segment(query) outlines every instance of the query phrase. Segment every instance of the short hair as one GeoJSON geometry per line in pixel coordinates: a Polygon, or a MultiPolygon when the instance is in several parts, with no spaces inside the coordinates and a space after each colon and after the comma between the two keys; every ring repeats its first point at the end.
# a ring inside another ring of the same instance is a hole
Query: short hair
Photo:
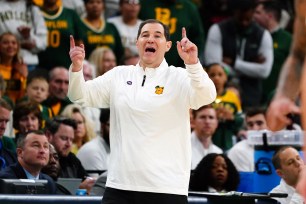
{"type": "Polygon", "coordinates": [[[269,12],[273,14],[277,22],[280,22],[281,18],[281,7],[278,1],[273,0],[269,0],[267,1],[263,1],[257,4],[261,5],[259,4],[263,5],[264,10],[267,12],[269,12]]]}
{"type": "MultiPolygon", "coordinates": [[[[89,3],[90,0],[83,0],[84,4],[85,4],[89,3]]],[[[105,5],[105,0],[103,0],[102,1],[105,5]]]]}
{"type": "Polygon", "coordinates": [[[138,39],[141,33],[141,31],[144,26],[144,25],[148,24],[152,24],[156,23],[162,25],[164,29],[164,35],[167,41],[168,41],[172,40],[170,38],[170,34],[169,27],[161,22],[162,21],[159,21],[155,19],[149,19],[144,21],[140,24],[137,35],[137,39],[138,39]]]}
{"type": "Polygon", "coordinates": [[[40,130],[36,130],[32,131],[29,131],[26,133],[19,136],[17,140],[17,148],[23,148],[25,144],[25,140],[28,135],[32,133],[35,134],[43,136],[46,136],[44,132],[40,130]]]}
{"type": "Polygon", "coordinates": [[[77,125],[75,120],[69,118],[57,116],[52,119],[47,121],[46,124],[45,130],[50,132],[51,134],[55,134],[58,130],[61,124],[63,124],[71,127],[75,130],[77,129],[77,125]]]}
{"type": "Polygon", "coordinates": [[[68,69],[62,66],[56,66],[58,67],[54,67],[49,71],[48,78],[48,82],[50,82],[54,77],[54,71],[57,69],[63,69],[68,70],[68,69]]]}
{"type": "Polygon", "coordinates": [[[46,70],[44,69],[36,69],[30,72],[29,73],[27,78],[27,82],[26,84],[27,86],[33,82],[35,80],[39,80],[37,79],[42,80],[48,82],[48,74],[46,70]]]}
{"type": "Polygon", "coordinates": [[[31,113],[32,113],[38,118],[39,124],[39,129],[42,128],[42,115],[40,107],[41,105],[31,101],[23,101],[18,103],[17,104],[13,111],[13,127],[18,130],[20,129],[19,126],[19,122],[21,118],[31,113]]]}
{"type": "Polygon", "coordinates": [[[101,109],[99,120],[101,121],[99,122],[104,124],[108,122],[110,118],[110,109],[106,108],[102,108],[104,109],[101,109]]]}
{"type": "Polygon", "coordinates": [[[229,0],[229,5],[230,9],[234,10],[247,11],[252,10],[250,9],[255,9],[256,4],[256,0],[229,0]]]}
{"type": "Polygon", "coordinates": [[[2,98],[0,98],[0,107],[1,107],[10,111],[12,110],[12,108],[9,103],[2,98]]]}
{"type": "Polygon", "coordinates": [[[251,107],[247,109],[245,113],[245,118],[252,117],[258,114],[263,114],[265,117],[266,112],[266,108],[262,107],[251,107]]]}
{"type": "Polygon", "coordinates": [[[283,146],[279,148],[274,152],[272,159],[272,162],[275,169],[281,169],[281,165],[280,154],[285,150],[289,148],[294,148],[291,146],[283,146]]]}
{"type": "Polygon", "coordinates": [[[208,104],[210,105],[206,105],[202,106],[196,110],[192,109],[192,112],[193,118],[196,118],[198,112],[199,112],[204,109],[213,109],[215,108],[211,105],[213,104],[208,104]]]}

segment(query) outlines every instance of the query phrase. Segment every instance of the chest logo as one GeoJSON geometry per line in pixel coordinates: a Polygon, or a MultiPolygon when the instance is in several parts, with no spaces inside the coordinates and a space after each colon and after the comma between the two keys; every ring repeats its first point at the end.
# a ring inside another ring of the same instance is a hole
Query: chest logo
{"type": "Polygon", "coordinates": [[[155,89],[155,93],[159,95],[162,94],[163,94],[164,87],[158,86],[156,86],[155,89]]]}

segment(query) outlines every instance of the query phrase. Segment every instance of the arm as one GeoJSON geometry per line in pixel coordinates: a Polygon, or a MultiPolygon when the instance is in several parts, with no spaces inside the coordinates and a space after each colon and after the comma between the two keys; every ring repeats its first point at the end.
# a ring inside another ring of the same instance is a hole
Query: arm
{"type": "Polygon", "coordinates": [[[209,30],[207,38],[206,45],[204,53],[204,60],[206,63],[204,64],[209,64],[218,62],[221,63],[222,61],[222,44],[221,46],[222,39],[221,35],[220,30],[217,24],[213,24],[209,30]]]}
{"type": "Polygon", "coordinates": [[[235,69],[244,74],[251,77],[262,78],[267,78],[269,75],[271,71],[273,62],[273,42],[271,36],[267,30],[266,29],[263,35],[259,50],[259,54],[263,56],[265,60],[264,61],[263,63],[253,62],[248,62],[238,57],[237,58],[234,65],[235,69]]]}

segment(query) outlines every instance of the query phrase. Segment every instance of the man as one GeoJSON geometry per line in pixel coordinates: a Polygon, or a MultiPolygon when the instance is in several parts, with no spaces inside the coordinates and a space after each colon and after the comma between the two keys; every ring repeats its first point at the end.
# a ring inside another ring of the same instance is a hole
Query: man
{"type": "Polygon", "coordinates": [[[218,122],[216,110],[210,105],[205,106],[201,107],[197,110],[193,110],[193,131],[191,135],[192,155],[192,169],[195,169],[200,161],[208,154],[211,153],[223,153],[222,149],[213,144],[212,139],[212,137],[216,130],[218,125],[218,122]]]}
{"type": "Polygon", "coordinates": [[[68,78],[68,70],[64,67],[54,67],[49,73],[49,97],[43,103],[43,105],[50,107],[52,111],[54,116],[58,116],[61,112],[65,107],[67,105],[71,103],[67,97],[69,79],[68,78]]]}
{"type": "Polygon", "coordinates": [[[18,162],[6,168],[4,171],[0,172],[0,178],[15,179],[19,179],[48,180],[48,189],[50,194],[55,194],[56,188],[53,180],[47,175],[40,172],[42,168],[47,165],[49,158],[49,144],[48,140],[46,136],[43,132],[39,131],[34,131],[26,134],[18,139],[17,146],[17,156],[18,162]]]}
{"type": "Polygon", "coordinates": [[[190,172],[191,156],[190,133],[190,123],[189,108],[197,109],[214,101],[216,97],[215,87],[200,63],[198,57],[198,47],[188,39],[184,27],[182,31],[182,40],[176,42],[179,55],[186,65],[186,69],[182,69],[168,65],[164,57],[171,47],[169,28],[159,21],[152,19],[142,22],[139,28],[136,45],[138,49],[140,60],[136,66],[122,66],[116,67],[98,78],[85,82],[82,73],[82,63],[85,57],[84,46],[76,47],[72,36],[70,55],[72,62],[70,70],[69,88],[68,95],[71,100],[85,106],[104,107],[110,107],[110,139],[111,153],[106,188],[102,203],[109,203],[111,199],[113,203],[158,203],[162,204],[167,203],[187,204],[188,187],[190,172]]]}
{"type": "MultiPolygon", "coordinates": [[[[254,167],[254,146],[248,144],[246,140],[242,140],[235,145],[229,150],[228,155],[228,156],[232,161],[239,172],[253,172],[255,168],[254,167]]],[[[265,117],[265,110],[262,108],[251,108],[253,109],[249,109],[246,113],[245,119],[246,129],[249,130],[263,130],[268,129],[265,117]]]]}
{"type": "Polygon", "coordinates": [[[261,101],[262,89],[262,80],[268,77],[272,68],[273,58],[272,38],[269,32],[261,27],[253,20],[253,16],[255,7],[255,0],[233,0],[233,17],[214,25],[210,26],[205,49],[205,58],[207,64],[224,62],[231,67],[236,81],[232,81],[239,84],[241,90],[242,106],[244,110],[249,107],[259,106],[261,101]]]}
{"type": "Polygon", "coordinates": [[[48,138],[50,143],[53,145],[59,156],[59,161],[61,168],[60,172],[59,177],[64,178],[79,178],[84,179],[79,188],[87,189],[89,193],[92,186],[95,180],[88,178],[87,180],[87,174],[79,159],[71,152],[72,144],[74,137],[74,132],[78,126],[74,120],[66,118],[59,118],[55,117],[55,118],[47,122],[46,128],[46,134],[48,138]]]}
{"type": "Polygon", "coordinates": [[[296,190],[296,187],[301,173],[305,166],[305,165],[298,151],[292,147],[288,146],[284,146],[274,153],[272,160],[272,162],[276,170],[276,173],[282,178],[280,184],[272,189],[270,193],[284,193],[289,195],[285,198],[274,198],[281,204],[304,204],[303,199],[296,190]]]}
{"type": "Polygon", "coordinates": [[[15,163],[17,161],[15,153],[14,153],[16,148],[13,139],[10,138],[5,136],[4,135],[7,125],[10,119],[11,108],[10,106],[4,99],[0,98],[0,171],[6,167],[10,165],[15,163]]]}
{"type": "Polygon", "coordinates": [[[102,109],[101,111],[100,118],[101,134],[97,137],[86,143],[80,148],[77,154],[78,159],[80,160],[82,164],[86,169],[87,170],[96,170],[98,174],[99,172],[97,171],[105,171],[108,169],[109,163],[110,146],[109,141],[109,117],[110,113],[109,109],[102,109]]]}
{"type": "Polygon", "coordinates": [[[272,94],[276,87],[280,71],[283,64],[286,58],[289,54],[292,38],[291,34],[280,27],[281,13],[281,7],[279,2],[274,0],[270,1],[262,1],[258,3],[255,10],[254,17],[255,21],[270,32],[273,40],[273,52],[274,56],[272,69],[270,74],[263,82],[263,99],[262,97],[263,102],[269,102],[272,94]]]}

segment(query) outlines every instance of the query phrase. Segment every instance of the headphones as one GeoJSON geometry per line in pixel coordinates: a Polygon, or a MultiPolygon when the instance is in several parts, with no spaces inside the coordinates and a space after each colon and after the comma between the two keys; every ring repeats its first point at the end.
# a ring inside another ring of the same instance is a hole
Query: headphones
{"type": "Polygon", "coordinates": [[[255,171],[259,174],[268,175],[272,174],[272,172],[271,159],[263,157],[262,157],[260,158],[259,158],[257,162],[255,164],[255,171]]]}

